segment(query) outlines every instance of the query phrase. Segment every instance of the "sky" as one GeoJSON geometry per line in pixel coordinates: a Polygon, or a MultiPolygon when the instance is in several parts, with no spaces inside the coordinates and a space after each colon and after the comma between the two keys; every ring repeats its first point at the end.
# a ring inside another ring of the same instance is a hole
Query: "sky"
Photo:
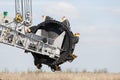
{"type": "MultiPolygon", "coordinates": [[[[43,15],[47,15],[52,17],[57,20],[61,20],[62,16],[67,16],[70,22],[72,31],[75,33],[75,32],[79,32],[81,34],[79,43],[76,46],[74,53],[77,54],[78,58],[71,63],[66,63],[62,65],[61,66],[63,70],[67,70],[68,69],[81,71],[85,69],[89,71],[93,71],[96,69],[102,69],[106,68],[109,72],[120,72],[120,22],[120,0],[33,0],[33,6],[32,4],[33,10],[33,25],[36,25],[42,22],[41,16],[43,15]]],[[[12,47],[6,45],[0,44],[0,71],[7,69],[11,71],[22,71],[33,70],[37,70],[33,62],[34,61],[32,56],[30,55],[32,54],[25,54],[23,50],[12,47]]],[[[0,0],[0,14],[4,11],[8,11],[10,16],[14,17],[15,16],[14,5],[14,0],[0,0]]],[[[51,70],[46,66],[45,65],[42,69],[47,71],[51,70]]]]}

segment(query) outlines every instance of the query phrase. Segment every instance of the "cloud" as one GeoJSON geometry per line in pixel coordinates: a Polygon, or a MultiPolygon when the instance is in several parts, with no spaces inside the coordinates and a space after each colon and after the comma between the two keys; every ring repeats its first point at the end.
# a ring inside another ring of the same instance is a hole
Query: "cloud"
{"type": "Polygon", "coordinates": [[[111,46],[116,45],[114,46],[120,45],[120,35],[118,34],[120,34],[119,30],[119,26],[115,26],[117,27],[113,29],[113,27],[108,26],[110,25],[102,27],[101,28],[101,24],[100,26],[98,25],[89,25],[87,26],[83,26],[80,28],[81,38],[80,36],[80,41],[82,44],[86,44],[87,45],[88,44],[93,45],[97,45],[95,44],[100,45],[113,45],[111,46]]]}
{"type": "Polygon", "coordinates": [[[111,9],[108,11],[114,15],[120,15],[120,8],[116,8],[115,9],[111,9]]]}
{"type": "Polygon", "coordinates": [[[69,3],[65,2],[46,2],[48,3],[39,4],[37,3],[33,5],[37,5],[35,6],[39,5],[40,8],[41,6],[42,11],[43,11],[48,14],[56,16],[67,16],[73,18],[78,18],[79,16],[79,10],[73,5],[69,3]]]}
{"type": "Polygon", "coordinates": [[[111,46],[116,45],[120,45],[120,39],[118,38],[109,37],[105,36],[105,38],[103,34],[103,37],[98,37],[100,36],[96,37],[92,37],[88,39],[90,40],[86,40],[86,43],[94,44],[103,45],[113,45],[111,46]]]}
{"type": "Polygon", "coordinates": [[[85,25],[87,26],[83,25],[85,26],[80,27],[80,31],[85,34],[93,34],[97,32],[98,32],[98,27],[95,25],[85,25]]]}
{"type": "Polygon", "coordinates": [[[6,6],[10,6],[16,4],[12,1],[0,1],[0,7],[6,6]]]}
{"type": "Polygon", "coordinates": [[[120,7],[101,7],[96,10],[103,12],[107,14],[111,14],[115,16],[116,14],[117,16],[120,15],[120,7]]]}
{"type": "Polygon", "coordinates": [[[94,14],[100,12],[98,13],[102,13],[106,15],[110,14],[111,15],[115,16],[115,15],[119,16],[120,14],[120,6],[116,7],[117,6],[111,6],[113,5],[109,6],[104,5],[106,6],[101,5],[103,6],[95,5],[97,6],[93,5],[80,5],[80,8],[79,8],[81,12],[88,13],[93,13],[94,11],[94,14]]]}

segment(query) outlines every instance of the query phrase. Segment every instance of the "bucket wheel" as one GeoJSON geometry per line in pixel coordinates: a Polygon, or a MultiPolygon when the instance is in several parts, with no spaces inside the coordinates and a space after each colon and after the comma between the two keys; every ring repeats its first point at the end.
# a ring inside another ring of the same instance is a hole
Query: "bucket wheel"
{"type": "MultiPolygon", "coordinates": [[[[60,51],[60,57],[56,60],[44,55],[37,54],[33,53],[32,54],[34,58],[34,64],[37,65],[45,64],[49,66],[49,68],[50,66],[52,71],[57,71],[61,70],[60,66],[59,65],[64,63],[64,62],[73,60],[74,59],[73,55],[74,47],[75,49],[74,45],[75,46],[74,40],[73,42],[74,37],[73,33],[68,29],[67,25],[66,25],[61,22],[54,20],[47,20],[43,22],[36,26],[34,26],[30,28],[33,34],[34,33],[36,34],[38,30],[42,30],[41,31],[40,37],[41,35],[46,37],[47,38],[55,39],[60,36],[61,33],[65,32],[65,36],[63,41],[62,44],[60,51]]],[[[48,44],[52,44],[50,43],[48,42],[48,44]]],[[[47,42],[46,40],[45,42],[47,42]]]]}

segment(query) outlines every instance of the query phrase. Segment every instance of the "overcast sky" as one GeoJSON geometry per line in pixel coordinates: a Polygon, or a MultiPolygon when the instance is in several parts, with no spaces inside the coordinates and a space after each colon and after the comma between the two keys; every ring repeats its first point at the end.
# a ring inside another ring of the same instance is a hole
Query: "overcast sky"
{"type": "MultiPolygon", "coordinates": [[[[38,23],[42,22],[41,16],[44,15],[48,15],[60,21],[62,16],[67,16],[70,21],[72,30],[73,32],[77,32],[81,33],[80,42],[78,43],[76,48],[74,52],[78,55],[77,59],[71,63],[66,63],[62,65],[61,65],[63,70],[69,69],[83,71],[81,70],[86,69],[89,71],[93,71],[96,69],[101,69],[106,68],[111,72],[120,72],[120,23],[120,0],[33,0],[33,25],[37,25],[38,23]]],[[[33,57],[29,54],[24,54],[24,51],[19,49],[0,44],[0,71],[1,71],[6,68],[10,70],[11,71],[25,71],[29,69],[36,70],[37,70],[34,65],[33,62],[33,57]]],[[[4,11],[8,11],[10,16],[14,17],[14,0],[0,0],[0,14],[4,11]]],[[[44,70],[49,70],[45,65],[43,69],[44,70]]]]}

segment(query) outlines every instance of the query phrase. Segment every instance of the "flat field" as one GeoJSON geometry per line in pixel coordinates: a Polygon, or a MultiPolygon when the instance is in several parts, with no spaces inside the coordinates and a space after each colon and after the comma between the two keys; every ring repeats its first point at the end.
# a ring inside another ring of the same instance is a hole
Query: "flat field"
{"type": "Polygon", "coordinates": [[[75,72],[77,73],[71,72],[28,72],[24,73],[26,72],[16,73],[18,72],[14,73],[8,73],[10,72],[6,73],[2,72],[0,74],[0,80],[120,80],[120,74],[118,73],[83,73],[75,72]]]}

